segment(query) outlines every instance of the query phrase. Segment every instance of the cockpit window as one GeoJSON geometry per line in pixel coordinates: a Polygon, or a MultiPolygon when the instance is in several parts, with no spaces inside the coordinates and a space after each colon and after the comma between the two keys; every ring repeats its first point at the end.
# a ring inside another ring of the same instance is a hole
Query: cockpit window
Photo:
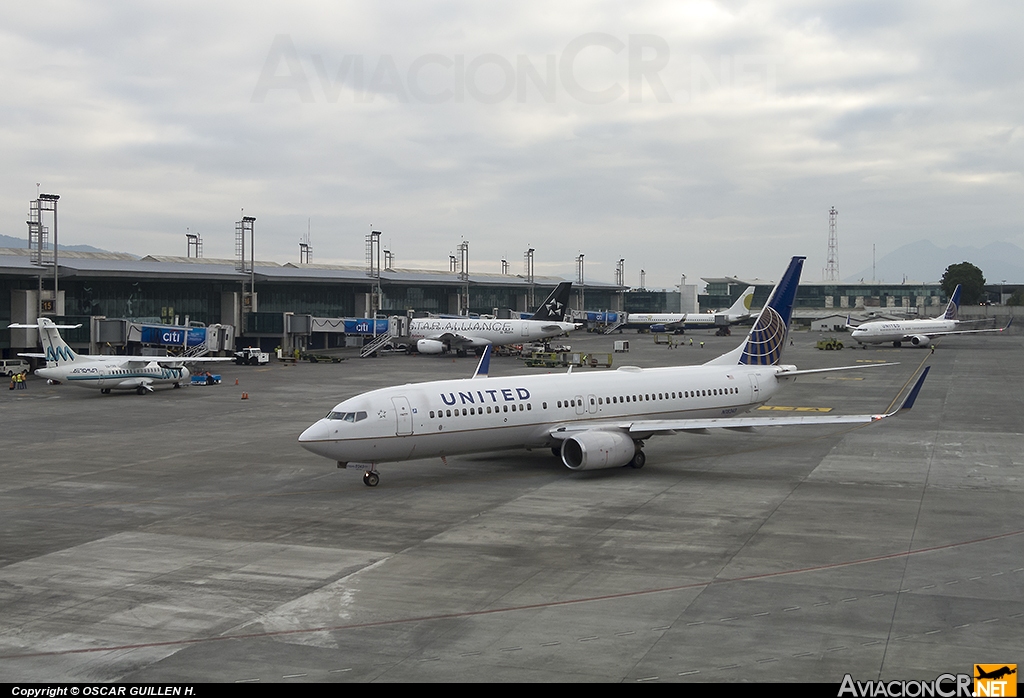
{"type": "Polygon", "coordinates": [[[366,411],[352,412],[343,412],[331,411],[326,418],[330,420],[338,420],[352,423],[364,420],[368,417],[366,411]]]}

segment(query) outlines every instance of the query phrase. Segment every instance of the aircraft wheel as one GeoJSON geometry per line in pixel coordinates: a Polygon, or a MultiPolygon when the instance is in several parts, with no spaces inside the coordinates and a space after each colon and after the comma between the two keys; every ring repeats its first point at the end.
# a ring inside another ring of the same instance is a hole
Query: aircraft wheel
{"type": "Polygon", "coordinates": [[[558,447],[553,447],[550,449],[553,456],[560,459],[561,457],[561,449],[558,447]]]}
{"type": "Polygon", "coordinates": [[[102,390],[101,388],[101,394],[110,394],[111,390],[112,389],[107,388],[103,388],[102,390]]]}
{"type": "Polygon", "coordinates": [[[894,340],[893,345],[896,348],[900,348],[901,346],[901,342],[899,341],[895,341],[894,340]]]}
{"type": "Polygon", "coordinates": [[[364,473],[363,480],[364,484],[369,487],[374,487],[378,485],[379,481],[379,477],[378,473],[372,471],[368,471],[364,473]]]}
{"type": "Polygon", "coordinates": [[[173,386],[174,389],[180,389],[181,387],[180,383],[174,383],[173,386]]]}
{"type": "Polygon", "coordinates": [[[643,451],[638,448],[633,458],[628,464],[628,466],[634,469],[640,469],[644,467],[646,461],[646,457],[643,451]]]}
{"type": "Polygon", "coordinates": [[[144,387],[140,386],[138,387],[137,387],[136,391],[138,395],[142,395],[146,392],[144,387]]]}
{"type": "Polygon", "coordinates": [[[456,352],[457,357],[463,358],[462,357],[467,357],[467,351],[463,349],[458,349],[456,352]]]}

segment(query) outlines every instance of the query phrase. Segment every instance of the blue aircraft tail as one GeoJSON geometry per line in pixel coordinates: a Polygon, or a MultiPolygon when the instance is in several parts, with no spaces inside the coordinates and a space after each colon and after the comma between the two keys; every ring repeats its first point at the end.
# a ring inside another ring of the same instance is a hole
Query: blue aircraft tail
{"type": "Polygon", "coordinates": [[[958,283],[946,307],[943,319],[950,320],[957,320],[961,294],[961,285],[958,283]]]}
{"type": "Polygon", "coordinates": [[[743,343],[734,350],[707,363],[712,364],[777,365],[780,361],[787,340],[789,325],[805,257],[793,257],[785,273],[773,290],[766,304],[743,343]]]}
{"type": "Polygon", "coordinates": [[[489,344],[485,346],[475,372],[472,378],[487,378],[489,373],[489,366],[492,348],[492,345],[489,344]]]}

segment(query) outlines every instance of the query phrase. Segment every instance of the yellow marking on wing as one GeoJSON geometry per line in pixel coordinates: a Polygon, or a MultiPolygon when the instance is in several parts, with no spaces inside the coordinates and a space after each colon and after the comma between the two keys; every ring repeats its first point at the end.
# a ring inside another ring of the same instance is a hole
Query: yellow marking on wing
{"type": "Polygon", "coordinates": [[[813,407],[791,406],[766,405],[757,408],[758,410],[765,411],[776,411],[799,412],[831,412],[833,408],[827,407],[813,407]]]}

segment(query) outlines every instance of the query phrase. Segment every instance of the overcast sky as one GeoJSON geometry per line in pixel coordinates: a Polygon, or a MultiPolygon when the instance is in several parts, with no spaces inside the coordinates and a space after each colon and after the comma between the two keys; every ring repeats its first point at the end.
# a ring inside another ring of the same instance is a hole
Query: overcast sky
{"type": "Polygon", "coordinates": [[[470,241],[470,271],[499,271],[502,256],[521,274],[526,247],[536,248],[536,272],[575,277],[574,257],[583,252],[587,279],[613,281],[616,260],[625,258],[626,281],[635,286],[644,267],[649,287],[678,285],[681,275],[777,278],[791,255],[807,255],[806,279],[819,279],[826,262],[829,207],[838,208],[840,265],[844,275],[870,266],[873,243],[880,256],[912,241],[979,246],[999,240],[1024,246],[1024,127],[1024,2],[765,1],[747,2],[477,2],[170,3],[4,3],[0,19],[0,232],[24,238],[27,203],[41,190],[60,194],[60,241],[140,254],[185,254],[185,228],[202,234],[207,258],[234,256],[234,220],[255,215],[257,258],[298,262],[300,240],[310,223],[314,262],[362,262],[367,231],[378,228],[400,267],[444,267],[462,238],[470,241]]]}

